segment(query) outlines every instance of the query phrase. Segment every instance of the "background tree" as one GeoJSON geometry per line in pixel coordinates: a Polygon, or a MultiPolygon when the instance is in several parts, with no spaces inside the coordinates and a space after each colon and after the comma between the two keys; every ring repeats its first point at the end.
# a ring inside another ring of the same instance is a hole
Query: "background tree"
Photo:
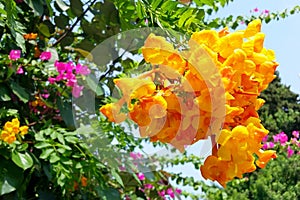
{"type": "Polygon", "coordinates": [[[260,116],[263,123],[266,128],[273,134],[283,131],[291,137],[292,130],[300,130],[300,102],[299,95],[291,91],[289,86],[285,86],[281,81],[278,71],[277,76],[271,83],[267,89],[262,92],[261,97],[267,102],[263,106],[259,111],[260,116]]]}

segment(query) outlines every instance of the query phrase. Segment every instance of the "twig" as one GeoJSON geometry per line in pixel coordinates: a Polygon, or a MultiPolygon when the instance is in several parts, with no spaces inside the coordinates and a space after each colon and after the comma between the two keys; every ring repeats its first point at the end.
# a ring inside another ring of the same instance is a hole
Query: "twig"
{"type": "Polygon", "coordinates": [[[57,39],[57,40],[52,46],[54,47],[60,43],[75,27],[77,24],[85,15],[90,8],[97,0],[94,0],[82,14],[78,17],[77,18],[74,24],[66,31],[65,31],[61,37],[57,39]]]}

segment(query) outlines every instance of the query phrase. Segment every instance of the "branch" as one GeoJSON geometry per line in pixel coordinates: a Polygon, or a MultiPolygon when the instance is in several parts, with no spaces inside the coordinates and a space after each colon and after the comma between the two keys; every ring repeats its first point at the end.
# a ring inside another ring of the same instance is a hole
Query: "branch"
{"type": "Polygon", "coordinates": [[[82,19],[88,11],[90,8],[97,0],[94,0],[82,14],[78,17],[77,18],[74,24],[66,31],[65,31],[61,37],[57,39],[57,40],[52,46],[54,47],[60,43],[75,27],[79,21],[83,20],[82,19]]]}

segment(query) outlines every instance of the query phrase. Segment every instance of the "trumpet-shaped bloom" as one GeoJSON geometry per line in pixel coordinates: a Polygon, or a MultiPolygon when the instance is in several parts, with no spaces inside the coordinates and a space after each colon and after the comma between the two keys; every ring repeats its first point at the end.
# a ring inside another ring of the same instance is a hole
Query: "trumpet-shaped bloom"
{"type": "Polygon", "coordinates": [[[11,120],[13,121],[7,121],[4,126],[2,131],[1,132],[1,137],[0,135],[1,140],[2,140],[10,144],[14,142],[16,139],[16,137],[19,133],[22,137],[23,136],[28,133],[28,126],[21,126],[20,128],[20,123],[18,119],[19,118],[15,118],[11,120]]]}
{"type": "MultiPolygon", "coordinates": [[[[179,150],[183,152],[186,146],[211,136],[213,144],[212,150],[213,154],[207,158],[201,168],[201,172],[204,178],[215,180],[225,187],[227,182],[236,177],[242,178],[243,174],[254,171],[257,166],[263,169],[269,160],[276,157],[275,151],[269,150],[264,151],[260,148],[270,148],[260,144],[268,133],[261,123],[257,110],[263,105],[264,100],[258,98],[259,95],[275,77],[274,73],[278,64],[275,60],[274,51],[263,48],[265,36],[261,31],[261,20],[254,20],[248,24],[247,29],[231,33],[226,28],[218,32],[211,30],[206,30],[194,33],[188,43],[189,47],[183,51],[178,50],[163,37],[150,34],[146,40],[142,51],[145,61],[153,65],[152,70],[145,73],[135,78],[125,78],[115,79],[114,82],[121,91],[123,96],[116,105],[108,103],[99,110],[107,116],[110,121],[118,121],[115,116],[121,116],[119,105],[127,105],[128,115],[138,126],[142,137],[149,137],[152,142],[160,141],[171,144],[179,150]],[[255,154],[259,157],[256,160],[255,154]]],[[[280,136],[277,140],[284,144],[287,140],[280,136]]],[[[124,114],[121,119],[125,118],[124,114]]]]}

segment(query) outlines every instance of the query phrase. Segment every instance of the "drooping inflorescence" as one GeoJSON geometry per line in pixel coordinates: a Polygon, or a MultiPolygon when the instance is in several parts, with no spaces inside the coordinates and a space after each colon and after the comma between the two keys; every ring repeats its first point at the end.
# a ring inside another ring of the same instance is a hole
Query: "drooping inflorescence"
{"type": "Polygon", "coordinates": [[[274,73],[278,64],[275,60],[275,53],[263,47],[265,35],[260,32],[261,26],[261,20],[254,20],[243,30],[231,33],[226,28],[220,31],[208,30],[193,33],[188,43],[188,48],[184,50],[178,50],[163,37],[150,34],[146,40],[142,50],[145,61],[153,66],[151,70],[134,78],[121,78],[113,80],[123,95],[119,101],[102,106],[100,110],[110,121],[118,123],[123,121],[128,117],[138,125],[142,137],[150,137],[151,142],[159,141],[171,144],[182,152],[185,147],[210,136],[213,142],[212,155],[208,156],[201,167],[201,171],[204,178],[218,181],[221,185],[226,186],[226,182],[236,177],[241,177],[245,173],[254,171],[257,167],[263,168],[270,159],[276,157],[275,151],[271,150],[263,151],[261,141],[268,133],[261,123],[257,111],[263,105],[264,100],[258,98],[259,95],[275,77],[274,73]]]}

